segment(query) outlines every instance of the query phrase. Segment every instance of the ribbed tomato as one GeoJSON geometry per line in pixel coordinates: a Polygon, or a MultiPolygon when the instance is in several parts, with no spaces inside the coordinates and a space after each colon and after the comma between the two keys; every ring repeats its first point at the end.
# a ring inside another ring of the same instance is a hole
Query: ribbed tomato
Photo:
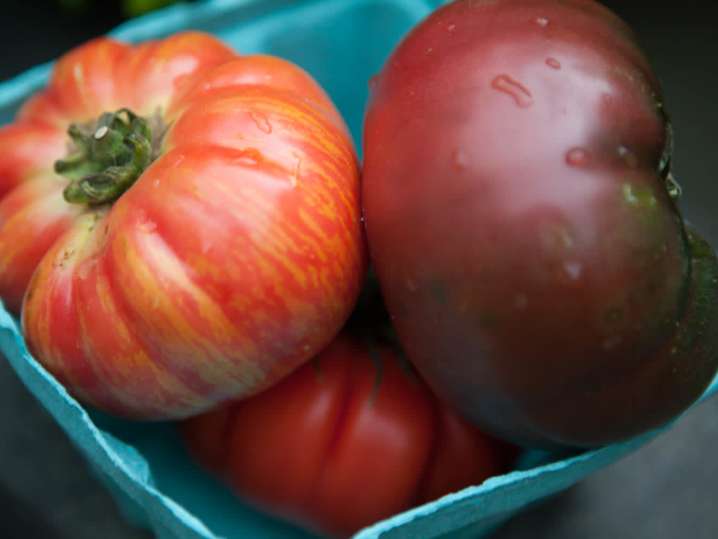
{"type": "Polygon", "coordinates": [[[346,535],[383,518],[473,484],[505,470],[515,454],[513,449],[473,428],[435,398],[422,381],[406,367],[389,347],[365,343],[342,333],[320,356],[262,394],[187,421],[182,427],[189,447],[199,460],[226,480],[244,500],[269,512],[329,535],[346,535]]]}
{"type": "Polygon", "coordinates": [[[0,130],[0,295],[16,313],[26,291],[22,322],[30,350],[79,398],[113,413],[140,418],[176,418],[199,412],[229,397],[246,396],[269,386],[324,348],[342,326],[356,299],[366,264],[360,223],[358,166],[347,129],[326,94],[305,72],[284,60],[267,56],[238,56],[215,38],[199,33],[186,33],[132,47],[109,39],[98,39],[70,52],[58,61],[48,87],[23,106],[15,123],[0,130]]]}

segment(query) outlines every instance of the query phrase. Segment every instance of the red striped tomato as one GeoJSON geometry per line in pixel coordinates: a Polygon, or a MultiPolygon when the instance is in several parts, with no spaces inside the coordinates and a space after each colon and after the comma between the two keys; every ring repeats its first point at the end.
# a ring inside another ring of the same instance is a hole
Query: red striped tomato
{"type": "Polygon", "coordinates": [[[266,56],[238,56],[213,37],[198,33],[185,33],[133,47],[107,39],[95,40],[67,54],[57,63],[48,87],[25,104],[14,124],[0,129],[0,294],[12,310],[18,311],[24,295],[23,325],[30,350],[79,398],[112,413],[137,418],[177,418],[196,413],[230,397],[247,396],[273,384],[323,348],[342,326],[356,300],[366,262],[360,224],[358,165],[348,131],[328,97],[309,75],[286,61],[266,56]]]}

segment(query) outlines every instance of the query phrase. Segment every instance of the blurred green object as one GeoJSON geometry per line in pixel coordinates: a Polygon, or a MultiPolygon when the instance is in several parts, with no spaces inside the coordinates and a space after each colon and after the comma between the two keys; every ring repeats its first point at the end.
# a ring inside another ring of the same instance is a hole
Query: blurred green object
{"type": "MultiPolygon", "coordinates": [[[[135,17],[159,8],[178,2],[180,0],[116,0],[121,6],[122,13],[128,18],[135,17]]],[[[95,2],[95,0],[58,0],[59,5],[65,10],[78,13],[87,12],[95,2]]]]}
{"type": "MultiPolygon", "coordinates": [[[[159,8],[164,7],[177,2],[179,0],[122,0],[122,8],[124,13],[129,17],[137,16],[159,8]]],[[[73,2],[77,0],[69,0],[73,2]]]]}

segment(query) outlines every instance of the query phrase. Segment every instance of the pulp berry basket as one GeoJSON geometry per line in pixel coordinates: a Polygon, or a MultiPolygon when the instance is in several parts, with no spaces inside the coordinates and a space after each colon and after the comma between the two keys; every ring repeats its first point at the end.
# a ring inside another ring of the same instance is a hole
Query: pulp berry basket
{"type": "MultiPolygon", "coordinates": [[[[133,423],[117,420],[81,405],[29,354],[16,319],[0,307],[0,348],[26,385],[56,419],[114,495],[129,520],[152,529],[159,538],[206,538],[227,537],[276,538],[309,537],[305,532],[243,506],[227,489],[204,473],[187,457],[173,425],[133,423]]],[[[186,28],[211,32],[242,53],[264,52],[287,58],[304,67],[327,89],[346,119],[357,142],[361,140],[360,133],[370,77],[380,69],[384,61],[403,34],[442,2],[438,0],[214,0],[175,6],[134,21],[111,32],[114,37],[130,42],[161,37],[186,28]]],[[[638,448],[657,433],[653,431],[636,439],[564,458],[557,454],[529,451],[522,455],[516,470],[372,525],[358,533],[356,537],[477,537],[489,531],[527,505],[566,488],[596,470],[638,448]]],[[[46,82],[52,66],[42,65],[0,86],[0,123],[9,123],[22,101],[46,82]]],[[[718,390],[716,379],[703,398],[718,390]]]]}

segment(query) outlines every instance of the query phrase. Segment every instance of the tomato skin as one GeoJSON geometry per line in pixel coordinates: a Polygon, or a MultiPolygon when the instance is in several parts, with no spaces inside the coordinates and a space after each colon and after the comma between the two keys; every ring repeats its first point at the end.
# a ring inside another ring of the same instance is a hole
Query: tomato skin
{"type": "MultiPolygon", "coordinates": [[[[375,80],[365,124],[363,199],[370,253],[401,343],[429,384],[475,423],[513,441],[529,445],[600,445],[658,426],[684,409],[700,395],[718,368],[715,338],[715,314],[693,309],[704,302],[715,304],[716,286],[698,278],[700,238],[686,230],[664,183],[671,148],[658,83],[625,24],[598,3],[588,0],[455,1],[434,13],[400,44],[375,80]],[[692,345],[677,345],[690,332],[692,345]]],[[[709,274],[716,268],[712,254],[705,259],[709,274]]]]}
{"type": "Polygon", "coordinates": [[[342,334],[314,360],[262,394],[189,420],[182,425],[189,449],[203,464],[226,478],[239,496],[253,505],[322,533],[345,536],[365,526],[415,505],[482,481],[505,470],[510,452],[506,447],[467,424],[437,400],[420,380],[404,369],[391,349],[365,343],[342,334]]]}
{"type": "Polygon", "coordinates": [[[279,58],[238,55],[209,35],[190,31],[132,47],[109,39],[94,40],[59,59],[48,86],[22,108],[15,123],[0,129],[0,295],[16,313],[24,296],[23,327],[30,351],[76,396],[111,413],[139,419],[181,418],[207,410],[221,401],[253,394],[276,382],[322,349],[337,334],[354,305],[367,263],[360,219],[358,164],[347,128],[326,94],[305,71],[279,58]],[[66,203],[61,194],[68,181],[52,172],[53,162],[66,156],[69,124],[95,121],[101,113],[126,108],[166,127],[155,160],[113,205],[87,206],[66,203]]]}

